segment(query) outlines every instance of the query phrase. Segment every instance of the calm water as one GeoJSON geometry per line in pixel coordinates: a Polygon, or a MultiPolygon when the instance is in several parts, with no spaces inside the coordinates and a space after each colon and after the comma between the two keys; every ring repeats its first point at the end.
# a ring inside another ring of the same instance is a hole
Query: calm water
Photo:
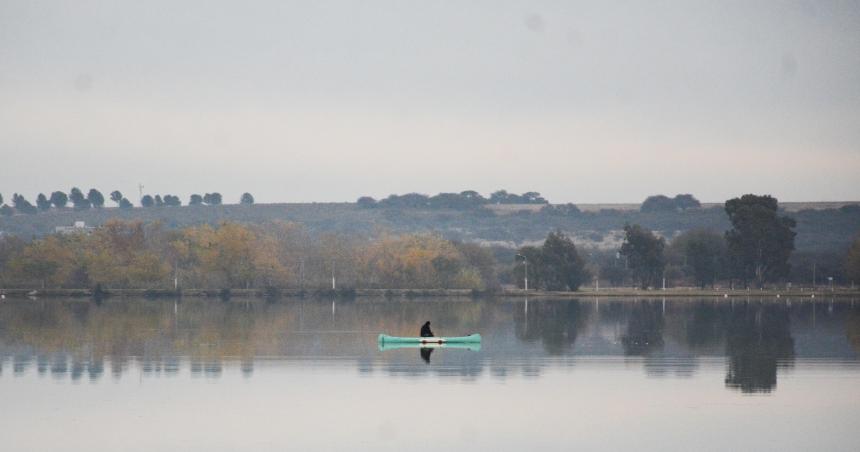
{"type": "Polygon", "coordinates": [[[0,450],[435,450],[572,450],[576,449],[695,450],[860,450],[860,303],[849,300],[629,300],[531,301],[411,300],[228,302],[199,300],[155,301],[142,299],[95,302],[84,300],[3,300],[0,309],[0,450]],[[430,320],[437,335],[461,335],[479,331],[485,337],[480,350],[438,349],[429,353],[418,349],[379,350],[375,338],[380,332],[414,336],[424,320],[430,320]]]}

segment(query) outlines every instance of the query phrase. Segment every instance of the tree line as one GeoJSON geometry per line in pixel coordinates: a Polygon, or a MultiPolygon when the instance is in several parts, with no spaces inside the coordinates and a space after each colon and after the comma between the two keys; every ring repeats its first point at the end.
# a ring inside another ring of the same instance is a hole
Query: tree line
{"type": "Polygon", "coordinates": [[[640,212],[661,212],[682,211],[693,208],[701,208],[701,203],[692,194],[678,194],[672,198],[661,194],[647,197],[640,206],[640,212]]]}
{"type": "Polygon", "coordinates": [[[462,210],[479,208],[489,204],[548,204],[548,201],[537,192],[526,192],[520,195],[508,192],[504,190],[499,190],[486,197],[473,190],[468,190],[458,193],[441,193],[431,196],[418,193],[410,193],[402,195],[392,194],[380,201],[368,196],[362,196],[356,201],[359,207],[366,208],[415,208],[438,209],[457,209],[462,210]]]}
{"type": "MultiPolygon", "coordinates": [[[[551,233],[541,247],[528,246],[520,248],[517,253],[519,260],[512,274],[519,287],[523,287],[527,276],[531,287],[549,290],[577,290],[580,286],[596,277],[617,286],[631,282],[643,289],[668,285],[675,281],[685,281],[701,288],[712,286],[718,281],[726,281],[729,285],[747,288],[752,286],[761,287],[768,283],[789,282],[792,271],[790,260],[794,250],[795,222],[791,217],[779,215],[778,200],[769,196],[758,196],[749,194],[726,201],[724,207],[733,227],[723,233],[705,229],[694,229],[679,235],[670,242],[638,224],[625,225],[623,243],[614,256],[585,263],[571,240],[559,231],[551,233]]],[[[860,282],[860,236],[844,257],[842,282],[860,282]]],[[[816,281],[814,276],[803,281],[815,285],[816,281]]],[[[829,267],[830,276],[841,269],[829,267]]],[[[825,276],[822,271],[817,282],[825,282],[825,276]]]]}
{"type": "Polygon", "coordinates": [[[387,288],[447,288],[486,289],[497,285],[492,254],[478,245],[449,241],[433,235],[384,235],[371,240],[327,234],[313,237],[302,227],[292,223],[276,222],[253,226],[226,222],[216,226],[205,225],[170,230],[157,223],[130,222],[113,219],[90,233],[56,234],[27,243],[12,237],[0,237],[0,276],[4,287],[82,288],[136,288],[169,289],[175,287],[213,289],[286,287],[311,289],[376,287],[387,288]]]}
{"type": "MultiPolygon", "coordinates": [[[[76,210],[100,209],[105,206],[105,197],[99,190],[92,188],[85,194],[80,188],[72,187],[68,194],[62,191],[54,191],[48,196],[43,193],[37,195],[35,207],[22,194],[14,193],[12,199],[12,206],[5,204],[2,194],[0,194],[0,215],[10,216],[16,213],[25,214],[35,214],[41,211],[48,211],[52,209],[64,209],[70,207],[76,210]]],[[[140,200],[141,207],[172,207],[181,206],[182,202],[178,196],[167,194],[163,196],[146,194],[140,200]]],[[[202,194],[191,194],[188,205],[222,205],[222,196],[219,192],[202,194]]],[[[134,207],[131,201],[118,190],[110,192],[110,200],[114,202],[119,209],[130,209],[134,207]]],[[[250,205],[254,204],[254,197],[249,193],[245,193],[240,197],[239,204],[250,205]]]]}
{"type": "MultiPolygon", "coordinates": [[[[183,287],[196,288],[329,287],[334,281],[339,287],[366,288],[439,288],[492,289],[506,283],[522,286],[527,275],[530,288],[549,290],[577,290],[597,279],[614,286],[633,284],[642,288],[689,284],[705,288],[721,280],[738,287],[762,286],[769,283],[791,281],[795,220],[779,214],[777,199],[767,196],[746,195],[727,201],[724,206],[732,227],[724,232],[701,229],[690,230],[669,241],[637,223],[625,225],[623,244],[611,254],[595,249],[581,250],[561,229],[550,232],[541,246],[525,246],[515,250],[485,247],[424,234],[377,234],[371,237],[353,234],[311,233],[298,224],[270,221],[257,225],[227,223],[170,229],[158,224],[111,220],[90,234],[53,235],[27,243],[10,235],[0,238],[0,281],[3,287],[52,287],[83,288],[98,285],[120,288],[170,288],[174,282],[183,287]]],[[[857,239],[840,264],[845,282],[860,281],[860,243],[857,239]]],[[[823,267],[817,281],[826,280],[823,267]]]]}

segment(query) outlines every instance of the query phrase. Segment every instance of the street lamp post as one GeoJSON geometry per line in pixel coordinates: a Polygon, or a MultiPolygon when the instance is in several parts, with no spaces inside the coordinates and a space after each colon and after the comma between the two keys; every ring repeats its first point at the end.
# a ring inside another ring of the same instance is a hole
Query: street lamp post
{"type": "Polygon", "coordinates": [[[523,260],[524,264],[524,290],[528,292],[528,270],[527,272],[528,266],[528,262],[526,256],[517,253],[516,258],[520,258],[523,260]]]}

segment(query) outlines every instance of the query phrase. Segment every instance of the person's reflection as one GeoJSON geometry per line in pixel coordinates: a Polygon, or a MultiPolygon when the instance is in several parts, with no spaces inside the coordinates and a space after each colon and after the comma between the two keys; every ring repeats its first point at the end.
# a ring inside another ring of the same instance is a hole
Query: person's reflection
{"type": "Polygon", "coordinates": [[[428,364],[430,364],[430,358],[433,351],[433,349],[431,348],[426,348],[422,347],[421,349],[420,347],[420,357],[428,364]]]}

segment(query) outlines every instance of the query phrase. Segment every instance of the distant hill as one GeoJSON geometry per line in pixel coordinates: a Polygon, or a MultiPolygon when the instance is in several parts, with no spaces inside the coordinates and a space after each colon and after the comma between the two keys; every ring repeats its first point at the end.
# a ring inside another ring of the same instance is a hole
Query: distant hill
{"type": "MultiPolygon", "coordinates": [[[[581,212],[562,212],[543,209],[546,204],[490,204],[481,208],[460,210],[444,209],[361,207],[354,203],[297,203],[279,204],[161,207],[125,209],[108,208],[79,211],[68,209],[0,217],[0,232],[28,239],[55,232],[56,228],[72,226],[76,221],[83,221],[89,226],[97,226],[112,218],[150,222],[159,221],[169,228],[207,223],[213,225],[225,221],[259,224],[271,221],[287,221],[300,223],[313,233],[341,233],[371,235],[385,231],[396,233],[433,232],[451,239],[513,247],[541,241],[550,230],[560,229],[568,233],[581,246],[611,249],[620,246],[621,230],[625,224],[640,224],[670,238],[686,230],[701,228],[724,231],[730,226],[721,204],[705,204],[700,208],[668,212],[639,212],[637,204],[584,204],[578,206],[581,212]]],[[[797,203],[780,203],[786,212],[797,220],[797,249],[805,251],[844,251],[860,230],[860,206],[857,202],[797,203]]]]}

